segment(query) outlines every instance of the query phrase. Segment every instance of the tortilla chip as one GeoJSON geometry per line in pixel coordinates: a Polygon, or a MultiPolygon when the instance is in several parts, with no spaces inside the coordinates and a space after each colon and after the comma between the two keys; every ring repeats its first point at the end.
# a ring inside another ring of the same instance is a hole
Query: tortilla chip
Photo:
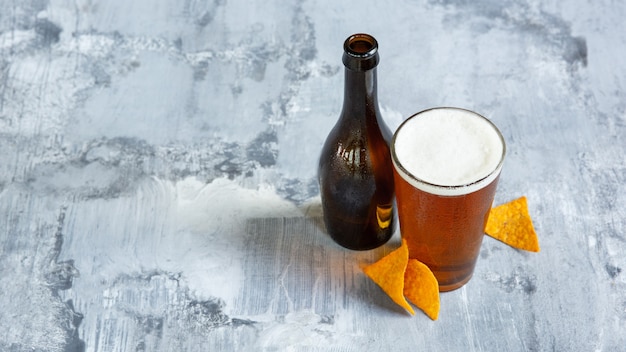
{"type": "Polygon", "coordinates": [[[485,230],[486,234],[512,247],[533,252],[539,252],[540,250],[538,239],[532,223],[528,210],[526,197],[523,196],[512,201],[493,208],[491,210],[485,230]]]}
{"type": "Polygon", "coordinates": [[[408,300],[419,308],[433,320],[437,320],[440,307],[439,292],[439,287],[438,282],[431,270],[424,264],[415,259],[409,259],[405,273],[404,280],[404,295],[408,300]]]}
{"type": "Polygon", "coordinates": [[[408,248],[404,239],[401,246],[378,261],[364,268],[363,270],[367,276],[371,278],[394,302],[404,308],[412,314],[415,314],[413,309],[406,300],[403,293],[405,272],[408,260],[408,248]]]}

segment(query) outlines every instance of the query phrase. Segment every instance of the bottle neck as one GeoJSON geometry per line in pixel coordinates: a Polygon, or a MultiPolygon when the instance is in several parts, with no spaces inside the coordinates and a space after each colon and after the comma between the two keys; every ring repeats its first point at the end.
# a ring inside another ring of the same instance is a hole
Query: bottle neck
{"type": "Polygon", "coordinates": [[[377,82],[376,67],[365,71],[357,71],[346,68],[345,72],[343,116],[351,116],[355,118],[376,119],[378,109],[377,82]]]}

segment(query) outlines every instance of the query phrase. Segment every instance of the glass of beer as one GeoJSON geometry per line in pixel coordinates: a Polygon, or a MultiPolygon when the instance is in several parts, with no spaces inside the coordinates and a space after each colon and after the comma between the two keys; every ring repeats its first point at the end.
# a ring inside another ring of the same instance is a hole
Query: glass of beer
{"type": "Polygon", "coordinates": [[[422,262],[430,268],[439,282],[440,291],[449,291],[459,288],[469,281],[472,276],[484,234],[485,227],[493,201],[506,150],[504,139],[495,125],[486,118],[474,112],[458,108],[443,107],[425,110],[410,117],[401,124],[392,138],[391,151],[401,236],[406,240],[409,248],[409,256],[422,262]]]}

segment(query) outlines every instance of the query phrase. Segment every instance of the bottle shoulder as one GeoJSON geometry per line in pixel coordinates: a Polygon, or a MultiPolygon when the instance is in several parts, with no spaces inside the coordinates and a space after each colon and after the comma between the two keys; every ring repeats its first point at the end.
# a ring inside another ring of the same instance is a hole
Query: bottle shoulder
{"type": "Polygon", "coordinates": [[[353,173],[366,172],[381,165],[390,166],[390,161],[389,146],[380,129],[371,127],[355,126],[338,123],[330,132],[323,146],[320,158],[320,168],[328,167],[329,169],[342,170],[353,173]]]}
{"type": "Polygon", "coordinates": [[[342,114],[341,116],[328,134],[326,141],[335,140],[348,140],[352,141],[355,140],[370,141],[367,143],[373,143],[384,142],[388,147],[392,135],[389,129],[382,119],[378,116],[368,119],[360,118],[342,114]]]}

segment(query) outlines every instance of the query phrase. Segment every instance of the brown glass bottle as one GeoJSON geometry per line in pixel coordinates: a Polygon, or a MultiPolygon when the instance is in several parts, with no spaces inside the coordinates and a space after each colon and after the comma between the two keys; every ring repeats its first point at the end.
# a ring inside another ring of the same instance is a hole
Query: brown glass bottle
{"type": "Polygon", "coordinates": [[[379,61],[378,44],[374,37],[366,34],[356,34],[347,38],[344,45],[343,63],[345,67],[345,80],[343,108],[337,123],[331,131],[322,149],[318,173],[325,225],[327,231],[336,242],[346,248],[357,250],[365,250],[375,248],[387,242],[394,232],[393,185],[393,178],[389,147],[391,132],[382,120],[378,105],[376,67],[379,61]]]}

